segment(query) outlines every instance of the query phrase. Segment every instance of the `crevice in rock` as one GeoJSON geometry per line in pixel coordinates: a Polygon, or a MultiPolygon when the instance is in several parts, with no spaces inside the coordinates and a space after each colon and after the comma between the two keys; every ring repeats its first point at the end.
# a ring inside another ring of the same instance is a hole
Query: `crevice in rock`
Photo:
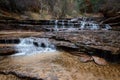
{"type": "Polygon", "coordinates": [[[15,72],[9,71],[11,72],[4,72],[0,71],[0,74],[6,75],[6,76],[11,74],[12,75],[13,75],[21,79],[30,80],[44,80],[42,79],[38,79],[37,77],[33,77],[27,76],[23,74],[19,74],[15,72]]]}
{"type": "MultiPolygon", "coordinates": [[[[114,55],[112,51],[100,49],[89,46],[88,45],[78,44],[70,43],[73,44],[77,47],[72,46],[71,47],[69,43],[69,45],[64,45],[66,44],[59,45],[57,44],[56,46],[58,49],[66,51],[74,55],[84,53],[82,54],[86,54],[90,56],[97,56],[101,58],[103,58],[107,61],[112,63],[116,63],[120,64],[120,55],[117,51],[114,55]],[[76,53],[73,53],[74,52],[76,53]]],[[[64,42],[68,42],[66,40],[62,39],[57,39],[59,40],[58,43],[60,41],[64,42]]]]}

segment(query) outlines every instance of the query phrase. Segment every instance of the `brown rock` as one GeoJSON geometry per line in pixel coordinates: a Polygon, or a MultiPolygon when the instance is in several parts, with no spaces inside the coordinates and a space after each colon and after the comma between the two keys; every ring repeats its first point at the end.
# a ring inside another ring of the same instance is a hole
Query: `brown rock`
{"type": "Polygon", "coordinates": [[[92,57],[94,60],[94,62],[100,65],[107,65],[107,61],[104,59],[96,56],[92,56],[92,57]]]}
{"type": "Polygon", "coordinates": [[[80,55],[80,61],[82,62],[86,62],[94,60],[93,59],[91,56],[83,54],[80,55]]]}
{"type": "Polygon", "coordinates": [[[1,50],[0,51],[0,55],[4,55],[2,56],[7,55],[11,55],[16,53],[16,50],[13,48],[0,48],[1,50]]]}

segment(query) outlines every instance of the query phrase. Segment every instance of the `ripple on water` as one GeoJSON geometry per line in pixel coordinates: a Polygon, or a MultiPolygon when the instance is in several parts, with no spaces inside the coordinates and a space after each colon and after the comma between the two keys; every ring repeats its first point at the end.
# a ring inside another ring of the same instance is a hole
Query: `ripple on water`
{"type": "Polygon", "coordinates": [[[96,65],[96,64],[92,62],[86,63],[82,63],[80,62],[78,57],[76,56],[71,55],[68,53],[64,52],[60,52],[56,51],[57,52],[44,53],[31,55],[29,56],[10,56],[5,58],[0,61],[1,65],[0,63],[0,71],[1,71],[5,70],[9,72],[12,71],[18,74],[22,74],[28,76],[34,77],[41,78],[48,80],[120,80],[120,65],[112,64],[106,66],[102,66],[96,65]]]}

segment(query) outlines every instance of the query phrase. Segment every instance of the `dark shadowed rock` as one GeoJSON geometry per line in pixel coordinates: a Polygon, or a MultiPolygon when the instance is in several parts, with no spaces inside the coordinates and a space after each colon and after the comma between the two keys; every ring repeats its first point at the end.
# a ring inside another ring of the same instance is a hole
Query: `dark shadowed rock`
{"type": "MultiPolygon", "coordinates": [[[[2,33],[2,36],[0,36],[1,39],[5,39],[8,38],[8,39],[12,38],[27,37],[31,36],[36,37],[42,37],[49,38],[51,43],[55,45],[58,49],[60,49],[70,52],[74,51],[78,52],[82,52],[87,54],[91,56],[97,56],[103,58],[108,61],[111,62],[120,63],[120,41],[119,43],[120,37],[119,38],[120,32],[116,31],[107,31],[101,30],[103,31],[97,30],[99,31],[94,31],[84,30],[86,31],[72,32],[56,32],[58,33],[52,32],[33,32],[29,33],[21,32],[23,33],[17,32],[17,36],[15,32],[13,33],[6,34],[5,32],[4,35],[2,31],[1,35],[2,33]]],[[[37,42],[36,44],[35,42],[34,45],[38,46],[37,42]]],[[[45,47],[45,46],[43,43],[41,46],[45,47]]],[[[74,55],[77,53],[72,54],[74,55]]]]}
{"type": "Polygon", "coordinates": [[[41,43],[41,47],[45,48],[46,47],[45,43],[41,43]]]}
{"type": "Polygon", "coordinates": [[[17,51],[12,47],[3,47],[1,48],[0,49],[0,56],[3,56],[15,54],[17,51]]]}
{"type": "Polygon", "coordinates": [[[33,42],[33,43],[37,48],[39,46],[37,42],[33,42]]]}

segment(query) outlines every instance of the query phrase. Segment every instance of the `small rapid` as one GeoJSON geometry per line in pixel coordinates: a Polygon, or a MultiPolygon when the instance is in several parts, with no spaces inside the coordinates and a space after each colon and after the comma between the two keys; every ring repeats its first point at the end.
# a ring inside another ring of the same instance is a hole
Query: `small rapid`
{"type": "Polygon", "coordinates": [[[88,30],[108,30],[112,29],[110,25],[108,24],[106,24],[100,25],[98,22],[85,17],[81,18],[83,19],[75,18],[68,20],[54,20],[54,25],[55,23],[54,28],[53,30],[56,31],[67,31],[65,32],[70,31],[75,31],[88,30]]]}
{"type": "Polygon", "coordinates": [[[56,49],[54,45],[50,43],[50,41],[46,38],[40,38],[31,37],[27,38],[20,38],[20,43],[19,44],[15,46],[15,50],[19,52],[14,55],[27,55],[39,53],[46,52],[52,52],[56,51],[56,49]]]}

